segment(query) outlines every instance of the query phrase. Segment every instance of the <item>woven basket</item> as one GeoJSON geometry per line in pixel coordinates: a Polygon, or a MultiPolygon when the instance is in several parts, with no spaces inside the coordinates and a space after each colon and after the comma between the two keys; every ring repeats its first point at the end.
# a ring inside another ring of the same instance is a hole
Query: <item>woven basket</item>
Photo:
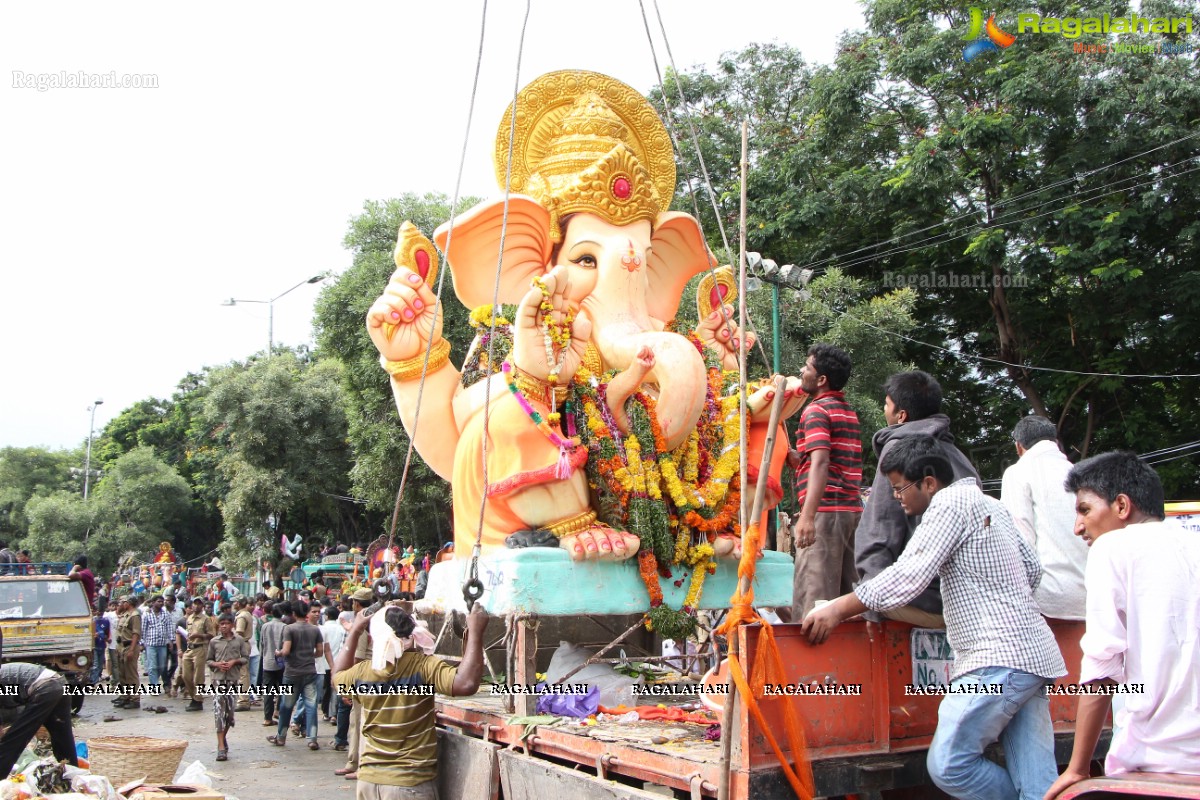
{"type": "Polygon", "coordinates": [[[89,765],[92,773],[105,776],[115,788],[134,780],[143,779],[150,784],[168,784],[172,782],[188,744],[186,740],[160,739],[138,736],[101,736],[87,739],[89,765]]]}

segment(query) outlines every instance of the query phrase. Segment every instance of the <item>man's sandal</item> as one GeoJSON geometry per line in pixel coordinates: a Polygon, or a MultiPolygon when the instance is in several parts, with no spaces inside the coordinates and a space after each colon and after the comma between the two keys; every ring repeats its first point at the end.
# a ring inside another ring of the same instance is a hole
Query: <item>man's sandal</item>
{"type": "Polygon", "coordinates": [[[285,746],[286,740],[286,736],[281,737],[273,735],[266,737],[267,741],[276,746],[280,746],[281,747],[285,746]]]}
{"type": "Polygon", "coordinates": [[[215,760],[219,762],[228,760],[228,751],[223,749],[217,751],[216,759],[215,760]]]}

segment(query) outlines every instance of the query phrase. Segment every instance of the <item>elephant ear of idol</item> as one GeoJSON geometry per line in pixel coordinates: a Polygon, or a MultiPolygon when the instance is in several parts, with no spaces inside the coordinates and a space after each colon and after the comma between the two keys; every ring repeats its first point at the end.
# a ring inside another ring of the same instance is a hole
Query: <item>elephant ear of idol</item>
{"type": "Polygon", "coordinates": [[[651,240],[651,252],[647,263],[648,275],[647,310],[652,317],[664,323],[674,320],[686,284],[695,276],[715,266],[717,262],[706,245],[698,223],[692,216],[681,212],[664,212],[657,216],[651,240]]]}
{"type": "Polygon", "coordinates": [[[533,278],[546,273],[551,251],[549,212],[531,197],[513,194],[509,197],[507,226],[504,219],[505,205],[503,200],[484,201],[453,220],[439,226],[434,235],[435,242],[446,255],[457,298],[469,309],[492,304],[502,235],[504,251],[500,269],[499,303],[516,305],[528,290],[533,278]]]}

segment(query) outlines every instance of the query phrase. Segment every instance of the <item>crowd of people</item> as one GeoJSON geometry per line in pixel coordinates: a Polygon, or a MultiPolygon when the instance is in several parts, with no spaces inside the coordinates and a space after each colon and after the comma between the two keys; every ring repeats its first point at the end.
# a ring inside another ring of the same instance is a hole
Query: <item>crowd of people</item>
{"type": "Polygon", "coordinates": [[[802,414],[793,460],[799,512],[790,532],[797,551],[791,619],[800,623],[813,644],[822,644],[842,621],[857,615],[898,620],[926,628],[944,628],[955,658],[926,763],[934,783],[954,798],[1050,798],[1089,775],[1089,766],[1113,697],[1104,687],[1121,684],[1143,690],[1123,697],[1105,764],[1107,773],[1160,772],[1200,775],[1200,550],[1200,537],[1165,519],[1163,487],[1155,471],[1130,452],[1107,453],[1072,464],[1059,448],[1055,424],[1037,415],[1020,420],[1011,434],[1018,461],[1004,473],[999,500],[984,494],[977,469],[954,442],[937,380],[921,370],[894,374],[885,383],[883,412],[887,425],[871,437],[878,467],[871,489],[863,492],[859,420],[842,393],[852,370],[848,353],[821,343],[810,348],[800,382],[810,398],[802,414]],[[1058,775],[1047,688],[1069,672],[1047,620],[1085,621],[1079,684],[1087,688],[1079,703],[1073,755],[1065,773],[1058,775]],[[1003,768],[984,756],[984,749],[999,740],[1006,754],[1003,768]],[[1000,693],[970,691],[972,685],[1002,686],[1000,693]]]}
{"type": "Polygon", "coordinates": [[[359,798],[391,797],[385,786],[417,787],[404,796],[432,797],[435,757],[432,697],[417,691],[388,693],[379,701],[378,686],[430,686],[446,694],[471,695],[478,689],[482,667],[482,631],[488,616],[477,606],[468,617],[469,638],[463,661],[457,668],[432,655],[432,636],[401,606],[389,605],[373,617],[363,613],[375,598],[370,589],[361,588],[338,601],[304,591],[292,600],[280,585],[269,584],[261,594],[214,601],[204,597],[189,598],[180,584],[169,595],[122,595],[113,611],[102,594],[96,601],[96,665],[93,679],[102,682],[106,663],[113,686],[126,688],[111,699],[116,708],[137,708],[157,694],[188,699],[185,711],[202,711],[210,704],[216,736],[216,761],[228,761],[232,747],[229,734],[241,711],[260,710],[262,726],[273,730],[266,741],[285,748],[290,735],[305,741],[308,750],[320,750],[319,725],[333,725],[332,749],[347,752],[346,764],[335,773],[357,782],[359,798]],[[403,720],[407,733],[397,739],[395,729],[403,720]],[[369,637],[365,634],[372,618],[378,620],[369,637]],[[146,679],[139,683],[141,657],[146,679]]]}

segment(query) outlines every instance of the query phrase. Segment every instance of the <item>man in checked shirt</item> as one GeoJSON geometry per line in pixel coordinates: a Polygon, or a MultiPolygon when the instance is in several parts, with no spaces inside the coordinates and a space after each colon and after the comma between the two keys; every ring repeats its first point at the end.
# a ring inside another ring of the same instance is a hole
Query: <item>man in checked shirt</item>
{"type": "Polygon", "coordinates": [[[871,609],[881,611],[907,604],[935,577],[940,575],[948,641],[955,654],[950,689],[940,705],[938,725],[926,761],[933,783],[956,798],[1041,798],[1057,777],[1052,725],[1044,686],[1067,673],[1058,646],[1032,595],[1042,576],[1039,561],[1002,504],[982,493],[972,478],[954,481],[952,466],[933,437],[920,436],[896,443],[879,465],[907,515],[924,515],[910,542],[894,564],[806,618],[802,627],[812,643],[820,644],[841,621],[871,609]],[[983,757],[983,749],[998,739],[1005,749],[1006,768],[983,757]],[[972,685],[1000,685],[1002,693],[972,692],[972,685]]]}

